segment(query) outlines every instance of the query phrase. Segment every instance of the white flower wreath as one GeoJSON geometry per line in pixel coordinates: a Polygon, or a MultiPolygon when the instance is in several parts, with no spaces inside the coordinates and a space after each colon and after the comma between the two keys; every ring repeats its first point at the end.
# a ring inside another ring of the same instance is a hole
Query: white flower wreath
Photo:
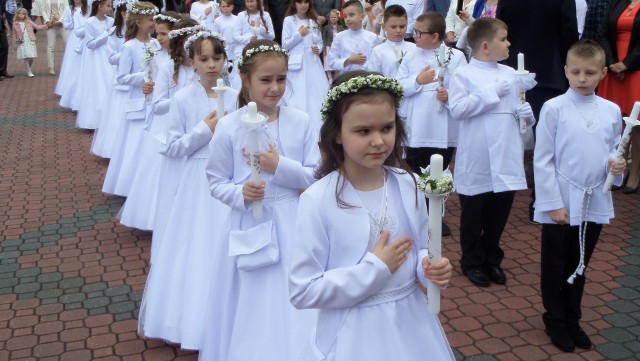
{"type": "Polygon", "coordinates": [[[170,31],[168,35],[170,40],[186,35],[189,35],[194,34],[198,32],[203,31],[207,28],[201,25],[197,25],[192,27],[187,27],[175,30],[170,31]]]}
{"type": "Polygon", "coordinates": [[[210,38],[214,38],[218,40],[224,44],[225,40],[221,35],[216,32],[212,32],[207,30],[201,30],[192,35],[185,41],[184,45],[184,49],[188,51],[189,47],[196,41],[199,39],[210,38]]]}
{"type": "Polygon", "coordinates": [[[255,48],[249,50],[238,60],[237,65],[238,69],[241,69],[245,61],[254,55],[258,53],[274,51],[275,52],[279,52],[283,54],[288,58],[289,54],[285,49],[276,44],[277,45],[269,46],[265,45],[261,45],[255,48]]]}
{"type": "Polygon", "coordinates": [[[445,196],[452,192],[454,187],[453,180],[451,176],[447,174],[443,174],[441,178],[437,180],[430,178],[430,172],[427,172],[420,175],[417,181],[417,188],[422,192],[427,195],[441,195],[445,196]]]}
{"type": "Polygon", "coordinates": [[[136,6],[137,2],[127,3],[127,8],[130,13],[138,15],[155,15],[159,12],[158,8],[154,6],[152,9],[140,9],[136,6]]]}
{"type": "Polygon", "coordinates": [[[355,93],[363,89],[374,89],[386,91],[391,93],[401,100],[403,96],[403,89],[401,84],[395,79],[385,77],[381,75],[373,74],[371,75],[354,77],[343,83],[330,89],[328,94],[323,103],[321,111],[324,118],[340,99],[347,95],[355,93]]]}
{"type": "Polygon", "coordinates": [[[157,22],[160,21],[168,21],[172,23],[176,23],[178,20],[178,19],[162,14],[158,14],[153,17],[153,20],[157,22]]]}

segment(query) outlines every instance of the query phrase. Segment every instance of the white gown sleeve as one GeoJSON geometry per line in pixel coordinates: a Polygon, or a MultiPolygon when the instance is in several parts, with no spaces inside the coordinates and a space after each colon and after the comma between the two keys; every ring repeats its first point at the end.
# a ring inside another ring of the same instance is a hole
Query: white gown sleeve
{"type": "Polygon", "coordinates": [[[339,34],[334,35],[334,39],[329,51],[329,55],[330,69],[340,71],[346,69],[344,64],[347,58],[339,58],[342,50],[342,38],[345,36],[338,36],[339,34]]]}
{"type": "Polygon", "coordinates": [[[555,153],[556,135],[558,119],[558,110],[546,103],[542,109],[540,115],[540,119],[536,131],[536,144],[534,150],[534,170],[536,197],[535,208],[536,212],[546,212],[556,210],[565,207],[562,198],[555,170],[555,153]]]}
{"type": "Polygon", "coordinates": [[[211,140],[212,133],[208,125],[203,121],[198,122],[192,129],[186,129],[186,118],[190,112],[183,107],[189,104],[181,104],[175,97],[171,100],[170,109],[169,124],[167,134],[167,143],[162,153],[167,156],[173,158],[177,158],[191,155],[197,150],[206,144],[211,140]]]}
{"type": "Polygon", "coordinates": [[[457,120],[465,120],[471,117],[481,115],[489,107],[501,101],[493,87],[493,83],[488,85],[483,88],[470,93],[466,84],[466,74],[459,72],[454,72],[451,79],[449,95],[449,104],[451,116],[457,120]]]}
{"type": "Polygon", "coordinates": [[[305,189],[315,182],[314,171],[320,157],[319,150],[317,144],[317,136],[315,130],[308,121],[308,125],[304,134],[304,153],[302,162],[280,155],[275,174],[271,176],[270,180],[285,187],[297,189],[305,189]]]}
{"type": "Polygon", "coordinates": [[[100,24],[96,24],[92,22],[85,25],[85,35],[90,39],[86,43],[87,48],[92,49],[96,49],[106,44],[108,36],[108,32],[102,29],[98,28],[100,24]]]}
{"type": "MultiPolygon", "coordinates": [[[[303,193],[300,199],[296,225],[296,234],[304,235],[304,241],[294,242],[291,258],[291,270],[289,276],[290,301],[297,309],[318,308],[343,308],[352,307],[360,302],[377,293],[384,287],[391,275],[387,266],[377,257],[371,253],[367,253],[359,263],[352,266],[330,269],[325,269],[329,259],[330,243],[328,229],[331,225],[326,223],[326,216],[322,211],[322,202],[309,194],[303,193]]],[[[346,240],[332,240],[338,242],[350,242],[346,240]]]]}
{"type": "Polygon", "coordinates": [[[141,86],[145,81],[145,71],[130,73],[133,68],[134,61],[132,52],[131,47],[123,46],[120,56],[118,68],[116,78],[117,83],[121,85],[130,85],[141,86]]]}
{"type": "Polygon", "coordinates": [[[171,85],[173,84],[173,71],[169,71],[169,67],[163,67],[158,69],[154,80],[155,84],[153,94],[153,98],[152,102],[153,106],[153,111],[155,115],[162,115],[168,113],[170,106],[170,97],[169,97],[171,85]]]}
{"type": "Polygon", "coordinates": [[[67,7],[65,10],[62,22],[63,24],[63,28],[66,30],[72,30],[74,26],[73,18],[73,14],[71,12],[70,8],[67,7]]]}
{"type": "MultiPolygon", "coordinates": [[[[302,41],[304,37],[300,33],[295,27],[295,20],[291,17],[286,17],[283,22],[282,43],[283,48],[289,51],[296,45],[302,41]]],[[[307,34],[308,37],[311,34],[307,34]]]]}

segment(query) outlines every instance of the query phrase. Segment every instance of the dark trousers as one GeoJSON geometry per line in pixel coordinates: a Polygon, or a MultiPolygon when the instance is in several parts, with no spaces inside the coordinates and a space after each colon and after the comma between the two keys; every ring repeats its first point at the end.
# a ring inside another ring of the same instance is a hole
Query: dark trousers
{"type": "MultiPolygon", "coordinates": [[[[4,31],[0,31],[0,76],[4,75],[7,71],[7,63],[8,59],[9,47],[6,34],[4,31]]],[[[0,17],[0,21],[2,20],[0,17]]]]}
{"type": "Polygon", "coordinates": [[[433,148],[429,147],[419,148],[415,148],[405,147],[405,159],[407,163],[414,172],[418,174],[422,173],[419,167],[425,168],[429,165],[431,156],[435,154],[439,154],[443,156],[443,169],[446,169],[451,161],[454,153],[455,147],[441,148],[433,148]]]}
{"type": "Polygon", "coordinates": [[[461,209],[460,234],[460,240],[462,252],[460,263],[463,271],[471,268],[489,266],[500,266],[505,254],[499,245],[500,239],[508,219],[516,191],[508,191],[497,193],[491,192],[470,196],[459,194],[461,209]]]}
{"type": "MultiPolygon", "coordinates": [[[[585,275],[575,277],[574,284],[570,284],[566,281],[574,272],[579,263],[579,227],[575,226],[552,224],[543,224],[542,229],[541,260],[541,292],[544,309],[543,320],[547,329],[563,327],[568,324],[576,325],[581,317],[581,303],[585,282],[585,275]]],[[[602,224],[587,222],[585,241],[585,266],[588,264],[602,229],[602,224]]]]}

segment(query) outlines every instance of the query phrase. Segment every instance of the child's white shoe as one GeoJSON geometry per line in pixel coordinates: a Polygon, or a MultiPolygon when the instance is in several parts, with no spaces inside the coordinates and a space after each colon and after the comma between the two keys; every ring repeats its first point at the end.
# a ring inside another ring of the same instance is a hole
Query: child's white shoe
{"type": "Polygon", "coordinates": [[[35,76],[34,75],[32,72],[28,72],[27,75],[27,76],[31,78],[35,76]]]}

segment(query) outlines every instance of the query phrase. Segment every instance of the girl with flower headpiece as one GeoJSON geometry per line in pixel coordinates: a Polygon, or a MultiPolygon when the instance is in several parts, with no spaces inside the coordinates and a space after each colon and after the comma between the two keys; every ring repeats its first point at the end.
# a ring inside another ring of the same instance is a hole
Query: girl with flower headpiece
{"type": "Polygon", "coordinates": [[[323,99],[329,88],[328,80],[320,58],[323,46],[322,37],[317,21],[317,17],[312,0],[291,0],[283,25],[282,42],[283,47],[289,51],[288,80],[291,85],[291,95],[287,101],[290,106],[298,108],[308,113],[314,126],[319,130],[322,124],[320,113],[323,99]]]}
{"type": "Polygon", "coordinates": [[[163,157],[160,153],[160,144],[156,138],[158,134],[166,130],[166,120],[161,117],[155,117],[155,99],[167,98],[167,78],[161,78],[163,84],[162,89],[158,89],[158,77],[160,73],[173,70],[173,62],[168,53],[170,42],[169,34],[180,17],[177,13],[171,11],[166,13],[154,15],[156,37],[161,47],[154,57],[156,65],[153,76],[154,88],[152,103],[152,109],[147,113],[145,125],[140,147],[140,153],[136,155],[140,160],[139,165],[136,169],[127,199],[119,213],[120,223],[129,227],[145,230],[154,230],[154,226],[158,185],[160,180],[159,175],[161,161],[163,157]],[[159,90],[163,92],[162,96],[158,95],[159,90]]]}
{"type": "Polygon", "coordinates": [[[230,280],[220,276],[219,268],[225,264],[223,255],[217,250],[220,245],[213,242],[212,238],[222,229],[229,208],[208,195],[208,184],[204,170],[207,163],[209,142],[216,129],[219,117],[215,110],[219,102],[224,101],[225,112],[233,112],[236,108],[237,91],[228,88],[221,100],[213,90],[226,60],[223,42],[219,35],[205,30],[191,35],[185,43],[191,64],[200,79],[179,90],[171,100],[168,120],[169,124],[166,143],[162,152],[168,157],[184,160],[182,166],[178,169],[180,178],[172,191],[174,199],[165,220],[166,225],[160,235],[155,234],[153,242],[159,241],[159,246],[153,249],[151,268],[143,297],[139,319],[139,332],[146,337],[159,338],[181,344],[182,349],[200,349],[202,345],[202,335],[205,324],[204,314],[207,307],[207,296],[211,288],[224,289],[224,284],[230,280]]]}
{"type": "Polygon", "coordinates": [[[313,170],[318,161],[317,134],[306,113],[295,109],[279,105],[287,84],[287,52],[274,41],[256,40],[245,47],[238,63],[242,84],[239,101],[242,108],[226,116],[219,122],[209,147],[209,159],[206,169],[212,196],[231,207],[231,215],[216,242],[224,246],[220,254],[228,255],[226,262],[232,266],[216,276],[231,280],[229,289],[213,289],[209,298],[207,324],[211,326],[205,334],[205,343],[200,355],[200,360],[248,360],[281,361],[294,360],[304,336],[311,329],[315,312],[301,312],[294,309],[288,301],[287,278],[291,246],[300,238],[293,231],[293,222],[296,217],[299,193],[313,183],[313,170]],[[252,128],[246,123],[253,107],[253,102],[262,119],[261,125],[252,128]],[[255,163],[258,157],[260,166],[260,181],[252,180],[249,158],[255,163]],[[255,201],[261,202],[262,217],[254,216],[255,201]],[[225,297],[226,304],[218,298],[225,297]]]}
{"type": "Polygon", "coordinates": [[[59,76],[54,93],[61,96],[59,104],[60,106],[77,110],[77,106],[72,105],[72,100],[74,100],[80,73],[79,69],[81,65],[82,57],[81,53],[84,46],[84,24],[90,15],[89,7],[86,0],[74,0],[71,4],[65,11],[63,18],[63,27],[70,32],[66,45],[59,76]]]}
{"type": "Polygon", "coordinates": [[[295,234],[304,235],[304,241],[295,243],[292,251],[289,284],[291,301],[298,309],[320,309],[316,327],[299,355],[299,360],[455,360],[437,316],[428,312],[426,299],[416,281],[446,286],[451,278],[451,264],[445,257],[431,265],[427,252],[428,236],[426,202],[416,193],[416,179],[402,159],[402,151],[406,137],[404,124],[397,112],[403,91],[397,80],[365,71],[347,72],[335,79],[322,108],[324,122],[320,131],[320,146],[322,158],[316,172],[318,181],[303,193],[300,200],[295,234]]]}
{"type": "MultiPolygon", "coordinates": [[[[275,36],[272,20],[268,12],[263,11],[263,0],[245,0],[245,10],[241,12],[237,15],[236,25],[233,32],[234,49],[236,62],[242,56],[243,48],[252,41],[263,39],[270,40],[274,40],[275,36]]],[[[241,88],[240,78],[236,63],[233,67],[233,73],[230,77],[231,81],[231,86],[237,89],[241,88]]]]}
{"type": "Polygon", "coordinates": [[[110,66],[105,70],[109,73],[108,78],[112,80],[108,87],[105,100],[106,107],[110,110],[99,113],[99,127],[95,130],[91,148],[91,153],[103,158],[110,158],[115,144],[119,129],[124,122],[114,121],[114,114],[121,114],[124,110],[124,106],[128,97],[129,86],[117,84],[115,79],[121,51],[124,44],[125,25],[125,21],[127,13],[127,0],[116,0],[113,4],[114,8],[114,25],[109,31],[109,36],[107,40],[108,60],[110,66]]]}
{"type": "Polygon", "coordinates": [[[81,78],[76,98],[79,105],[76,120],[76,127],[83,129],[97,129],[99,125],[100,114],[105,110],[106,91],[112,83],[112,78],[109,77],[108,49],[106,45],[109,35],[109,31],[113,24],[111,0],[97,0],[92,3],[91,17],[84,24],[85,42],[85,48],[82,53],[81,78]]]}
{"type": "Polygon", "coordinates": [[[116,139],[103,186],[103,192],[127,197],[134,174],[140,162],[139,156],[146,117],[150,109],[146,97],[153,92],[154,83],[149,77],[156,67],[154,56],[156,52],[160,50],[160,44],[150,36],[156,28],[152,17],[158,13],[158,8],[148,2],[137,2],[128,4],[128,12],[126,22],[125,42],[120,55],[116,80],[119,85],[129,86],[128,97],[124,104],[123,113],[115,114],[113,121],[122,122],[116,139]]]}

